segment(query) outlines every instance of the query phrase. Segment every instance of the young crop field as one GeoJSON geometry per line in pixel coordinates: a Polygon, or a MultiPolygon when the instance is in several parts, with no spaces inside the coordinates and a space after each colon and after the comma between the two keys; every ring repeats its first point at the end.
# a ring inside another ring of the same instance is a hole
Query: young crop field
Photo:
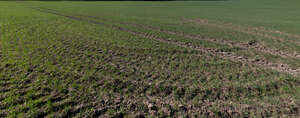
{"type": "Polygon", "coordinates": [[[120,118],[169,117],[196,118],[201,117],[300,117],[300,29],[299,0],[228,0],[224,1],[164,1],[149,2],[117,1],[77,2],[67,1],[62,2],[14,1],[0,1],[0,117],[22,118],[59,117],[111,117],[120,118]]]}

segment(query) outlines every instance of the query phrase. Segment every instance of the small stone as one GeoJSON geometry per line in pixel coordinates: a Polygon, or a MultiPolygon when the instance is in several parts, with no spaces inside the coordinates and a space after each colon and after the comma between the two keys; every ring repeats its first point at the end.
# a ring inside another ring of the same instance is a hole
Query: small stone
{"type": "Polygon", "coordinates": [[[153,106],[153,104],[148,104],[148,108],[152,108],[153,106]]]}
{"type": "Polygon", "coordinates": [[[159,109],[157,107],[152,104],[149,104],[148,107],[150,110],[157,111],[159,109]]]}

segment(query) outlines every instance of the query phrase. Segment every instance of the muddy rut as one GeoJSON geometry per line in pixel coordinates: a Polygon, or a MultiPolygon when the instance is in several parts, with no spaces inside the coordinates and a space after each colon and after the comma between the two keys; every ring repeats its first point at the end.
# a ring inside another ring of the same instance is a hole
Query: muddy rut
{"type": "MultiPolygon", "coordinates": [[[[112,28],[118,30],[126,32],[142,37],[170,44],[185,48],[189,48],[195,50],[211,54],[215,56],[217,56],[221,58],[226,59],[237,62],[240,62],[246,65],[258,66],[263,68],[276,70],[276,71],[288,73],[292,75],[296,76],[300,75],[300,68],[296,69],[291,69],[288,65],[268,62],[267,60],[258,60],[241,56],[233,53],[231,52],[226,52],[218,51],[217,49],[209,48],[205,48],[198,46],[196,46],[190,43],[186,43],[173,40],[166,39],[143,32],[139,32],[131,30],[126,28],[97,21],[91,20],[89,19],[76,16],[69,15],[59,12],[55,10],[42,8],[38,7],[29,7],[31,8],[38,11],[64,17],[67,18],[75,20],[82,21],[94,24],[97,24],[112,28]]],[[[211,40],[209,39],[202,39],[205,40],[211,40]]]]}

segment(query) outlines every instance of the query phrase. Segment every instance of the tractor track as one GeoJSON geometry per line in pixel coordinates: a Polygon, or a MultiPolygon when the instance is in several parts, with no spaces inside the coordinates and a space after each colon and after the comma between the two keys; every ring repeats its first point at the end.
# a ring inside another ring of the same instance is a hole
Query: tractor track
{"type": "Polygon", "coordinates": [[[219,22],[215,21],[214,23],[210,23],[211,21],[204,19],[185,19],[184,17],[183,21],[195,24],[203,25],[207,25],[224,29],[230,29],[236,31],[241,32],[252,35],[257,36],[259,36],[276,40],[281,40],[279,41],[286,40],[282,37],[279,37],[281,36],[285,36],[291,38],[295,38],[299,39],[300,37],[299,35],[293,34],[288,33],[277,30],[272,30],[262,27],[250,27],[239,25],[237,25],[230,23],[219,22]],[[278,36],[273,36],[269,34],[275,34],[280,35],[278,36]]]}
{"type": "Polygon", "coordinates": [[[281,64],[268,62],[267,60],[258,60],[249,58],[235,54],[231,52],[223,52],[216,50],[218,49],[207,48],[199,47],[201,46],[196,46],[190,43],[186,43],[167,39],[161,38],[157,36],[151,35],[147,33],[143,32],[132,31],[132,30],[118,26],[114,25],[107,24],[102,22],[92,20],[85,18],[69,15],[50,9],[46,9],[38,7],[29,7],[31,8],[38,11],[64,17],[67,18],[75,20],[87,22],[93,24],[97,24],[112,28],[118,30],[130,33],[134,35],[162,42],[174,45],[181,47],[208,53],[221,58],[230,60],[236,62],[240,62],[246,65],[251,65],[260,67],[268,69],[272,69],[277,71],[279,72],[283,72],[288,73],[294,76],[296,76],[300,75],[300,68],[296,69],[294,69],[290,68],[287,64],[281,64]]]}

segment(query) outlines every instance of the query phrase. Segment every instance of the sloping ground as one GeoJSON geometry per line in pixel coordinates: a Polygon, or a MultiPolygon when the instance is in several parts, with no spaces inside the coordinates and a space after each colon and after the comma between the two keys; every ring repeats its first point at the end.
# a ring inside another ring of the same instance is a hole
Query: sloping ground
{"type": "MultiPolygon", "coordinates": [[[[151,39],[171,44],[176,45],[182,47],[189,48],[200,51],[222,56],[223,58],[230,59],[234,61],[241,61],[244,63],[259,64],[263,66],[264,67],[271,68],[277,70],[281,72],[286,72],[297,76],[300,72],[300,68],[293,69],[289,67],[286,65],[280,64],[276,64],[269,62],[265,60],[249,59],[248,58],[233,54],[233,52],[228,52],[220,50],[216,50],[209,48],[204,48],[193,45],[195,44],[184,42],[179,41],[175,41],[168,39],[160,38],[156,36],[146,33],[134,31],[121,27],[113,25],[106,24],[102,22],[93,21],[85,18],[73,16],[66,15],[57,11],[49,9],[37,8],[32,8],[39,11],[56,15],[61,16],[75,20],[81,21],[85,21],[94,24],[99,24],[107,26],[117,30],[124,31],[132,34],[151,39]]],[[[253,46],[254,49],[275,55],[282,56],[288,56],[292,57],[299,58],[297,53],[295,54],[286,54],[280,51],[273,50],[275,51],[269,51],[273,49],[269,49],[265,47],[259,46],[259,44],[253,44],[256,42],[246,44],[232,45],[236,43],[232,42],[226,42],[222,41],[221,40],[222,44],[227,44],[233,46],[240,46],[237,48],[243,48],[243,46],[247,46],[256,45],[255,47],[253,46]]],[[[187,36],[183,34],[184,37],[191,38],[195,39],[196,38],[200,40],[205,40],[219,43],[220,41],[212,39],[208,39],[195,37],[187,36]]],[[[167,33],[178,36],[175,32],[164,31],[167,33]]],[[[140,26],[144,29],[146,27],[140,26]]],[[[162,31],[159,29],[157,29],[157,31],[162,31]]],[[[153,30],[152,28],[149,29],[153,30]]]]}
{"type": "MultiPolygon", "coordinates": [[[[203,116],[214,117],[239,117],[246,116],[251,117],[255,116],[260,117],[279,116],[296,117],[300,114],[299,88],[300,82],[298,66],[292,67],[294,63],[299,63],[298,58],[288,51],[280,53],[269,51],[263,51],[253,48],[250,44],[243,42],[239,43],[231,40],[216,39],[188,34],[184,29],[181,33],[165,28],[106,20],[96,17],[71,14],[50,8],[43,8],[23,3],[2,2],[0,10],[3,21],[1,25],[0,62],[0,117],[124,117],[145,117],[149,116],[164,117],[168,116],[173,117],[199,117],[203,116]],[[271,56],[263,60],[260,56],[258,59],[256,55],[263,56],[271,56]],[[285,65],[281,60],[288,60],[285,65]],[[13,9],[7,9],[14,6],[18,6],[13,9]]],[[[258,42],[254,42],[254,46],[265,46],[258,42]]],[[[267,50],[273,50],[277,47],[270,48],[266,46],[267,50]]]]}

